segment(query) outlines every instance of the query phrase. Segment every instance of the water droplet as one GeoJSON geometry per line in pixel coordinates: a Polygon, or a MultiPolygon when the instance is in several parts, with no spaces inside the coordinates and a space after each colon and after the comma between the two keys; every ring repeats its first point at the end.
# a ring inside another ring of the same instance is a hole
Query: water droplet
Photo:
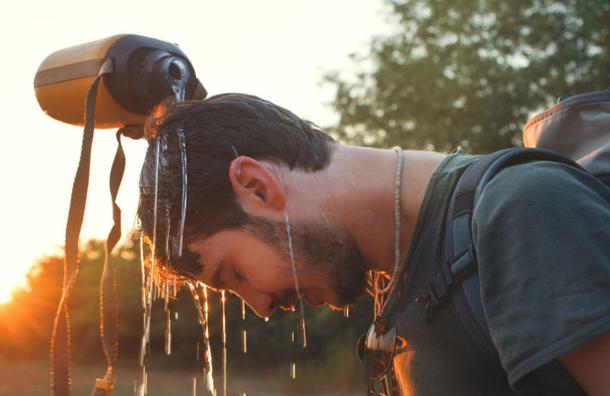
{"type": "Polygon", "coordinates": [[[166,312],[166,320],[165,341],[165,352],[167,356],[171,355],[171,314],[169,308],[166,312]]]}
{"type": "Polygon", "coordinates": [[[269,317],[265,317],[264,320],[265,322],[269,322],[269,317]]]}
{"type": "Polygon", "coordinates": [[[247,354],[247,330],[243,329],[241,333],[242,333],[242,353],[247,354]]]}
{"type": "Polygon", "coordinates": [[[345,318],[349,318],[349,312],[350,314],[349,306],[345,306],[343,309],[343,315],[345,318]]]}
{"type": "Polygon", "coordinates": [[[296,379],[296,364],[295,362],[291,362],[290,367],[290,377],[292,380],[296,379]]]}
{"type": "Polygon", "coordinates": [[[185,88],[184,84],[185,83],[180,80],[181,83],[176,84],[172,85],[172,89],[174,92],[175,96],[178,101],[180,101],[184,100],[185,96],[185,88]]]}

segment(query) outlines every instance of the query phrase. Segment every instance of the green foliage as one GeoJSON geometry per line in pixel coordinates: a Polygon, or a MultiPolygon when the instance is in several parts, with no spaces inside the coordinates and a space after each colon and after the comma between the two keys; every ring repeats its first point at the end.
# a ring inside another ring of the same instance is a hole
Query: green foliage
{"type": "Polygon", "coordinates": [[[357,144],[381,146],[399,145],[409,148],[449,150],[459,145],[473,152],[487,152],[519,143],[521,127],[531,113],[548,106],[557,96],[604,89],[610,86],[610,3],[606,0],[525,0],[519,1],[483,0],[386,0],[395,33],[374,39],[368,54],[353,57],[359,68],[357,75],[350,76],[336,72],[326,76],[326,81],[335,86],[336,93],[333,105],[340,115],[339,124],[329,130],[341,139],[357,144]]]}

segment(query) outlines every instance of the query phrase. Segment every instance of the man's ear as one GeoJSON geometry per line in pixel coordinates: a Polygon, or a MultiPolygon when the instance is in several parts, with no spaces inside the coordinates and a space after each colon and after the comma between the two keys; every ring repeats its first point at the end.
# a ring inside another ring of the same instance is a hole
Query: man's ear
{"type": "Polygon", "coordinates": [[[247,156],[240,156],[232,161],[229,168],[229,178],[234,192],[238,200],[244,208],[255,213],[259,209],[270,209],[283,211],[285,204],[285,193],[282,187],[280,186],[276,177],[263,163],[247,156]]]}

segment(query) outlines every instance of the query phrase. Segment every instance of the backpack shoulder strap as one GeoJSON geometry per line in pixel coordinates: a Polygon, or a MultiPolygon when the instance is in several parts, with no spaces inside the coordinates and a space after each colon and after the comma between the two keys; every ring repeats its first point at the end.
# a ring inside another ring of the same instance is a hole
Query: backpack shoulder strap
{"type": "Polygon", "coordinates": [[[507,167],[532,161],[552,161],[579,167],[576,163],[549,150],[522,148],[512,148],[499,151],[482,157],[470,164],[459,179],[453,190],[446,217],[443,253],[443,262],[439,272],[433,279],[430,285],[426,303],[428,313],[430,317],[434,308],[449,295],[451,295],[457,314],[479,350],[492,358],[497,358],[497,351],[493,345],[481,299],[476,252],[472,236],[472,214],[485,187],[501,170],[507,167]]]}

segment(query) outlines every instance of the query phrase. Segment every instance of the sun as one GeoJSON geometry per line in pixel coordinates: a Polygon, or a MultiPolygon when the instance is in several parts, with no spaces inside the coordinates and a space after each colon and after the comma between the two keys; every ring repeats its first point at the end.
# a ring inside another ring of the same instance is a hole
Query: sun
{"type": "Polygon", "coordinates": [[[25,278],[23,272],[13,271],[5,271],[0,278],[0,304],[4,304],[10,302],[13,293],[16,289],[20,287],[24,287],[26,283],[25,278]]]}
{"type": "Polygon", "coordinates": [[[12,290],[6,290],[2,289],[1,291],[0,289],[0,304],[4,304],[10,301],[12,296],[12,290]]]}

